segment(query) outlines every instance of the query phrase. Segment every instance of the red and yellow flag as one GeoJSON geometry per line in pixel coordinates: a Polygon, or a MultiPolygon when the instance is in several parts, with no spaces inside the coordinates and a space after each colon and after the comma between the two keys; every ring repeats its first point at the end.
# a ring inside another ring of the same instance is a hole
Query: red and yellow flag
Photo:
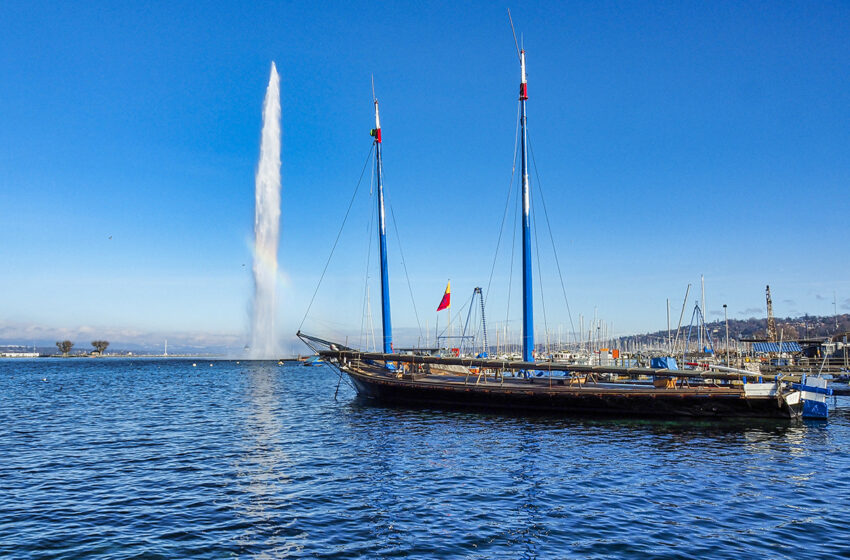
{"type": "Polygon", "coordinates": [[[447,285],[445,292],[437,309],[437,311],[440,311],[449,307],[450,307],[450,281],[447,285]]]}

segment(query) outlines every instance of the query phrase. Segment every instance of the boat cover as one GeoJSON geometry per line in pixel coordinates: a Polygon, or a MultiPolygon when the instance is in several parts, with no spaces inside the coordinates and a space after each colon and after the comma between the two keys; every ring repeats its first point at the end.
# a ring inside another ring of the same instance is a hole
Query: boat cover
{"type": "MultiPolygon", "coordinates": [[[[752,346],[754,351],[760,353],[766,353],[771,352],[776,353],[780,352],[780,347],[779,343],[769,342],[755,342],[752,346]]],[[[801,352],[802,349],[798,342],[782,342],[782,352],[801,352]]]]}
{"type": "Polygon", "coordinates": [[[675,358],[671,357],[657,357],[651,359],[651,363],[650,367],[654,369],[669,369],[674,370],[678,369],[677,363],[675,358]]]}

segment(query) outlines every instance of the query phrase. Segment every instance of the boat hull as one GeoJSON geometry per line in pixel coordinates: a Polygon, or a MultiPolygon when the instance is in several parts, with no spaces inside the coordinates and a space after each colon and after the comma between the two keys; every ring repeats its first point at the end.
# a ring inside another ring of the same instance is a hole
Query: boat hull
{"type": "Polygon", "coordinates": [[[376,402],[420,406],[438,406],[472,408],[524,412],[533,411],[571,415],[601,415],[710,418],[795,418],[800,416],[802,404],[789,405],[784,399],[773,396],[746,397],[741,391],[712,389],[655,389],[651,387],[617,387],[589,384],[580,387],[570,386],[552,386],[546,381],[539,380],[535,383],[485,384],[443,382],[438,380],[409,380],[348,369],[347,373],[360,396],[376,402]]]}

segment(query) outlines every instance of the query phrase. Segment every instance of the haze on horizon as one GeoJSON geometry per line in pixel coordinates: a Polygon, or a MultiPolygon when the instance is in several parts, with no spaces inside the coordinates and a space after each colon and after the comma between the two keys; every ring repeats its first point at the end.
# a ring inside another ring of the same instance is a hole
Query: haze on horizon
{"type": "MultiPolygon", "coordinates": [[[[519,74],[505,10],[487,3],[360,6],[154,6],[144,11],[98,2],[80,5],[0,4],[0,123],[0,235],[5,272],[0,278],[0,343],[94,333],[115,343],[160,344],[163,339],[240,349],[247,340],[250,309],[254,176],[258,159],[263,99],[271,60],[277,61],[282,82],[284,190],[277,317],[284,353],[291,347],[370,149],[372,74],[381,104],[386,195],[395,221],[388,225],[394,323],[401,338],[435,326],[437,304],[450,277],[455,310],[477,286],[487,286],[511,175],[519,74]]],[[[598,314],[620,335],[659,330],[666,325],[666,298],[677,315],[688,282],[698,294],[700,274],[705,275],[708,320],[720,318],[724,302],[733,318],[764,315],[764,286],[770,283],[777,317],[850,312],[850,262],[846,258],[850,173],[850,4],[790,2],[779,5],[688,4],[645,7],[551,2],[511,10],[529,56],[529,135],[539,177],[532,166],[531,191],[544,193],[573,320],[598,314]]],[[[367,171],[345,232],[303,329],[319,336],[356,336],[360,333],[370,209],[367,171]]],[[[547,236],[538,222],[549,328],[569,323],[547,236]]],[[[506,307],[510,269],[503,247],[494,274],[488,321],[515,323],[521,315],[515,293],[506,307]]]]}

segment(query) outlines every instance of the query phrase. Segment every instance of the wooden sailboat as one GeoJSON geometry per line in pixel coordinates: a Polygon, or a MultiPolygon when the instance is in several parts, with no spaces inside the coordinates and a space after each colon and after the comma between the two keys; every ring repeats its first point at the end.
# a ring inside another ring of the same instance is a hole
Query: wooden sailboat
{"type": "Polygon", "coordinates": [[[739,417],[796,418],[802,414],[805,390],[821,399],[823,393],[806,385],[806,379],[763,378],[748,372],[589,366],[552,362],[534,362],[532,276],[532,258],[527,157],[526,104],[528,97],[526,74],[525,51],[519,50],[521,78],[519,93],[521,134],[523,281],[522,359],[517,361],[393,353],[387,265],[381,154],[382,140],[378,103],[375,99],[375,127],[372,131],[376,157],[378,233],[381,274],[382,352],[364,352],[299,332],[299,337],[342,375],[347,375],[360,396],[374,401],[419,406],[453,406],[520,411],[542,411],[561,414],[602,414],[626,416],[739,417]]]}

